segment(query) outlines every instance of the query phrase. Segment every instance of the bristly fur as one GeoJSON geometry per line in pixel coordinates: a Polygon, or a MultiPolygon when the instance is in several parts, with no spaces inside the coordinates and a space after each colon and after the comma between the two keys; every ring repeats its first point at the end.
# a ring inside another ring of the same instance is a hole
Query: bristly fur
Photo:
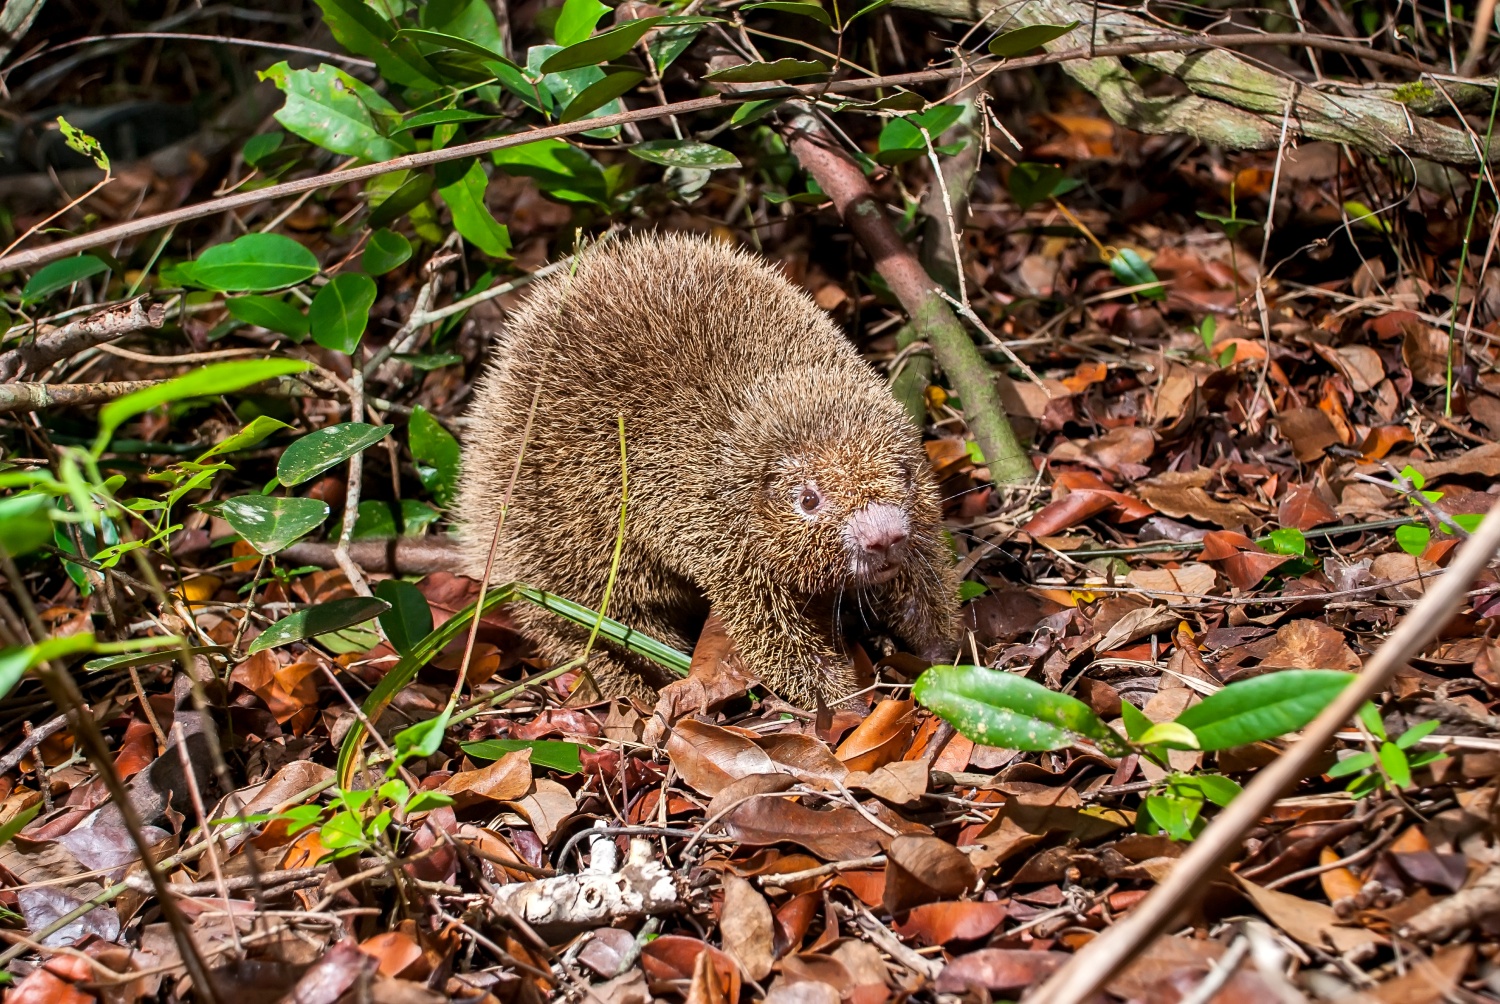
{"type": "MultiPolygon", "coordinates": [[[[499,545],[493,581],[517,580],[591,606],[601,602],[616,537],[621,485],[617,417],[625,416],[629,489],[625,549],[610,601],[610,617],[689,652],[712,605],[753,671],[777,695],[803,706],[840,701],[856,688],[833,621],[839,611],[870,610],[922,656],[951,659],[958,632],[956,581],[940,529],[940,506],[919,437],[904,412],[824,312],[771,265],[725,243],[684,235],[654,235],[603,243],[581,254],[575,268],[538,283],[493,345],[493,361],[475,388],[457,513],[463,528],[465,571],[482,575],[496,519],[520,446],[535,387],[541,385],[539,403],[499,545]],[[850,515],[870,503],[895,504],[908,515],[910,536],[902,559],[882,581],[862,577],[844,542],[850,515]],[[821,499],[815,515],[798,510],[805,498],[821,499]]],[[[604,692],[648,698],[673,678],[669,672],[624,651],[606,650],[590,667],[604,692]]],[[[514,612],[545,658],[560,660],[580,655],[587,631],[523,604],[514,612]]]]}

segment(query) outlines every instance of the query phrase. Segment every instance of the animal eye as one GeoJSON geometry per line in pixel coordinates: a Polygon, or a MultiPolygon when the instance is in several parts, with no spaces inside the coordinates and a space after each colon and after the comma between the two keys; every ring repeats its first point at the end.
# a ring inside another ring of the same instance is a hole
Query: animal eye
{"type": "Polygon", "coordinates": [[[822,503],[822,497],[815,488],[809,485],[802,488],[799,493],[797,504],[802,513],[810,515],[816,512],[822,503]]]}

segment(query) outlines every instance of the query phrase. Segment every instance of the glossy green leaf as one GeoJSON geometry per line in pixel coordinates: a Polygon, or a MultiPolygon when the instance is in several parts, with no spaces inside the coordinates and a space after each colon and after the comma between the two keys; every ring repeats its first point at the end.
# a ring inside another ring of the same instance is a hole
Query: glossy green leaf
{"type": "Polygon", "coordinates": [[[260,78],[273,81],[285,94],[285,103],[273,116],[282,126],[323,149],[369,161],[388,160],[407,151],[405,136],[399,140],[385,136],[387,127],[399,125],[399,118],[390,104],[358,79],[325,63],[316,70],[292,69],[283,61],[260,73],[260,78]]]}
{"type": "Polygon", "coordinates": [[[604,77],[587,86],[568,104],[559,117],[560,122],[567,123],[579,120],[633,89],[645,78],[645,73],[632,69],[622,69],[607,73],[604,77]]]}
{"type": "Polygon", "coordinates": [[[253,419],[238,431],[211,447],[197,458],[196,462],[201,464],[213,457],[225,455],[252,447],[279,430],[291,428],[289,424],[269,416],[261,415],[253,419]]]}
{"type": "Polygon", "coordinates": [[[1399,547],[1408,554],[1419,557],[1426,551],[1431,539],[1431,532],[1428,527],[1412,524],[1395,527],[1394,537],[1399,547]]]}
{"type": "Polygon", "coordinates": [[[313,339],[323,347],[348,354],[354,352],[367,326],[371,310],[377,297],[377,285],[369,276],[358,272],[345,272],[335,276],[316,293],[308,311],[309,326],[313,339]]]}
{"type": "Polygon", "coordinates": [[[376,63],[381,76],[392,83],[404,86],[431,89],[437,85],[437,75],[421,56],[409,40],[397,40],[394,28],[363,0],[316,0],[334,37],[345,49],[368,58],[376,63]]]}
{"type": "Polygon", "coordinates": [[[883,8],[894,2],[894,0],[873,0],[873,2],[867,4],[858,10],[845,21],[845,27],[851,24],[855,21],[867,15],[883,8]]]}
{"type": "Polygon", "coordinates": [[[654,16],[629,21],[580,42],[569,44],[548,56],[540,65],[541,73],[548,74],[614,61],[626,55],[647,32],[660,25],[684,25],[713,23],[715,18],[692,16],[654,16]]]}
{"type": "Polygon", "coordinates": [[[387,226],[426,201],[434,188],[434,179],[430,174],[418,173],[413,175],[404,182],[392,193],[372,209],[368,222],[373,229],[387,226]]]}
{"type": "Polygon", "coordinates": [[[1019,207],[1024,210],[1041,201],[1064,194],[1064,187],[1069,181],[1062,169],[1053,165],[1034,162],[1022,162],[1013,167],[1007,179],[1007,188],[1019,207]]]}
{"type": "Polygon", "coordinates": [[[1307,551],[1306,537],[1302,531],[1294,527],[1283,527],[1271,532],[1265,540],[1259,543],[1272,553],[1277,554],[1299,556],[1305,555],[1307,551]]]}
{"type": "Polygon", "coordinates": [[[1239,784],[1224,776],[1215,774],[1198,774],[1183,777],[1177,783],[1182,786],[1191,787],[1202,793],[1203,797],[1217,806],[1224,807],[1230,804],[1243,790],[1239,784]]]}
{"type": "Polygon", "coordinates": [[[1003,748],[1027,750],[1054,750],[1072,745],[1078,737],[1090,739],[1111,756],[1129,751],[1121,739],[1082,702],[1017,675],[971,666],[934,666],[922,674],[914,687],[913,697],[973,741],[1003,748]]]}
{"type": "Polygon", "coordinates": [[[459,51],[520,69],[514,62],[500,52],[466,38],[428,29],[404,28],[396,32],[396,38],[406,38],[459,51]]]}
{"type": "Polygon", "coordinates": [[[923,129],[936,142],[962,115],[964,106],[944,104],[935,106],[920,114],[890,119],[882,129],[875,158],[878,163],[892,165],[927,156],[927,137],[923,135],[923,129]]]}
{"type": "Polygon", "coordinates": [[[1025,26],[1001,33],[991,40],[988,47],[990,52],[994,55],[1005,58],[1017,56],[1044,45],[1076,29],[1080,23],[1076,20],[1066,24],[1038,24],[1025,26]]]}
{"type": "Polygon", "coordinates": [[[492,120],[494,116],[462,109],[450,108],[417,113],[405,119],[396,131],[407,132],[422,128],[459,123],[492,120]]]}
{"type": "Polygon", "coordinates": [[[324,602],[295,612],[277,621],[255,638],[248,648],[248,653],[252,654],[343,629],[372,619],[388,609],[388,604],[382,600],[369,597],[352,597],[324,602]]]}
{"type": "Polygon", "coordinates": [[[49,542],[53,538],[52,499],[38,491],[28,491],[0,499],[0,544],[11,557],[20,557],[31,553],[49,542]]]}
{"type": "Polygon", "coordinates": [[[483,167],[476,160],[458,181],[439,190],[440,195],[452,213],[454,226],[464,238],[487,255],[499,258],[507,257],[511,246],[508,229],[496,220],[484,202],[487,180],[483,167]]]}
{"type": "Polygon", "coordinates": [[[419,405],[413,409],[408,428],[409,446],[419,479],[439,506],[447,509],[456,496],[461,456],[459,442],[426,409],[419,405]]]}
{"type": "Polygon", "coordinates": [[[442,743],[453,709],[450,703],[436,717],[415,724],[394,734],[393,741],[398,753],[408,756],[425,757],[433,755],[442,743]]]}
{"type": "Polygon", "coordinates": [[[330,512],[327,503],[314,499],[249,495],[228,499],[219,505],[217,513],[260,554],[271,555],[283,549],[297,539],[317,528],[330,512]]]}
{"type": "Polygon", "coordinates": [[[591,202],[606,205],[608,197],[608,184],[602,167],[588,152],[569,145],[561,139],[547,139],[495,151],[492,156],[497,167],[509,174],[532,178],[544,193],[565,201],[591,202]]]}
{"type": "Polygon", "coordinates": [[[409,260],[412,254],[412,247],[410,242],[405,236],[387,229],[380,229],[373,233],[361,256],[361,265],[367,273],[373,276],[383,275],[409,260]]]}
{"type": "Polygon", "coordinates": [[[1373,767],[1375,760],[1374,754],[1366,752],[1360,752],[1340,760],[1327,770],[1327,775],[1331,778],[1337,778],[1355,774],[1373,767]]]}
{"type": "Polygon", "coordinates": [[[1383,741],[1388,738],[1384,723],[1378,707],[1372,701],[1365,701],[1358,710],[1357,717],[1367,730],[1376,738],[1383,741]]]}
{"type": "Polygon", "coordinates": [[[1272,739],[1303,728],[1356,677],[1352,674],[1329,670],[1283,670],[1233,683],[1185,710],[1176,721],[1193,731],[1204,751],[1218,750],[1272,739]]]}
{"type": "Polygon", "coordinates": [[[42,300],[83,280],[109,270],[110,265],[94,255],[84,254],[52,262],[38,270],[26,284],[22,293],[22,305],[28,305],[42,300]]]}
{"type": "Polygon", "coordinates": [[[294,486],[305,482],[382,440],[394,427],[390,425],[374,426],[365,423],[347,422],[320,429],[298,438],[285,449],[277,465],[277,478],[283,485],[294,486]]]}
{"type": "Polygon", "coordinates": [[[427,599],[416,585],[400,579],[387,579],[378,584],[374,590],[376,597],[390,605],[389,609],[380,614],[379,621],[384,634],[399,655],[406,656],[413,652],[424,637],[432,631],[433,625],[432,613],[427,599]]]}
{"type": "Polygon", "coordinates": [[[45,639],[36,644],[8,648],[0,651],[0,697],[7,695],[17,686],[28,671],[46,661],[91,650],[95,641],[94,636],[88,632],[45,639]]]}
{"type": "Polygon", "coordinates": [[[405,353],[396,353],[391,356],[393,360],[405,363],[421,371],[429,371],[463,363],[465,358],[459,353],[436,353],[425,355],[417,355],[405,353]]]}
{"type": "Polygon", "coordinates": [[[584,748],[580,744],[556,740],[522,740],[491,739],[461,744],[463,751],[475,759],[498,760],[508,753],[523,749],[531,749],[531,764],[567,773],[578,773],[582,768],[580,753],[584,748]]]}
{"type": "Polygon", "coordinates": [[[704,170],[712,170],[742,167],[741,163],[733,153],[716,146],[695,140],[660,139],[642,142],[631,147],[630,152],[638,158],[664,166],[704,170]]]}
{"type": "Polygon", "coordinates": [[[312,367],[308,361],[288,359],[242,360],[210,364],[176,378],[131,394],[105,405],[99,412],[100,431],[93,448],[95,455],[99,454],[120,424],[137,415],[162,405],[193,397],[214,396],[234,392],[275,377],[303,372],[312,367]]]}
{"type": "Polygon", "coordinates": [[[1410,764],[1404,751],[1394,743],[1387,742],[1380,745],[1378,755],[1385,773],[1398,788],[1406,788],[1412,786],[1412,776],[1410,764]]]}
{"type": "Polygon", "coordinates": [[[225,306],[230,315],[240,321],[280,333],[299,341],[307,336],[308,330],[308,320],[301,310],[279,298],[261,295],[249,295],[226,299],[225,306]]]}
{"type": "Polygon", "coordinates": [[[281,149],[286,139],[286,134],[277,129],[269,132],[255,135],[246,140],[240,154],[247,164],[253,167],[258,167],[260,163],[281,149]]]}
{"type": "Polygon", "coordinates": [[[1436,731],[1440,724],[1438,720],[1434,719],[1417,724],[1408,729],[1394,741],[1403,750],[1410,748],[1436,731]]]}
{"type": "Polygon", "coordinates": [[[736,126],[756,121],[766,115],[784,102],[784,98],[771,98],[745,102],[737,107],[731,117],[731,125],[736,126]]]}
{"type": "Polygon", "coordinates": [[[826,27],[831,27],[832,23],[828,13],[819,4],[800,2],[793,0],[764,0],[764,2],[749,3],[739,8],[742,12],[758,10],[770,10],[810,18],[817,21],[826,27]]]}
{"type": "Polygon", "coordinates": [[[393,507],[386,501],[365,499],[361,501],[358,508],[356,522],[351,534],[352,540],[377,539],[392,539],[398,535],[396,516],[393,507]]]}
{"type": "Polygon", "coordinates": [[[1126,729],[1127,735],[1132,742],[1139,742],[1144,734],[1155,724],[1148,718],[1128,700],[1122,700],[1121,705],[1121,717],[1126,729]]]}
{"type": "Polygon", "coordinates": [[[1177,722],[1154,723],[1135,740],[1143,746],[1163,745],[1170,749],[1193,750],[1199,749],[1198,740],[1192,731],[1177,722]]]}
{"type": "Polygon", "coordinates": [[[1191,838],[1193,826],[1201,812],[1203,801],[1195,798],[1174,797],[1170,795],[1150,795],[1143,800],[1143,805],[1149,817],[1173,840],[1185,840],[1191,838]]]}
{"type": "Polygon", "coordinates": [[[589,38],[601,18],[610,11],[609,7],[597,0],[566,0],[554,26],[554,37],[559,46],[570,46],[581,42],[589,38]]]}
{"type": "Polygon", "coordinates": [[[651,35],[646,44],[653,64],[659,76],[684,52],[688,49],[704,28],[703,24],[665,25],[651,35]]]}
{"type": "Polygon", "coordinates": [[[1126,248],[1118,251],[1109,261],[1110,269],[1121,283],[1127,286],[1148,286],[1149,288],[1138,290],[1136,294],[1147,299],[1162,300],[1166,299],[1166,292],[1156,274],[1134,249],[1126,248]]]}
{"type": "Polygon", "coordinates": [[[970,580],[965,580],[959,584],[958,596],[961,603],[968,602],[987,593],[990,589],[983,583],[970,580]]]}
{"type": "Polygon", "coordinates": [[[726,83],[747,83],[768,82],[799,78],[829,72],[828,65],[816,60],[801,60],[793,58],[784,58],[771,62],[753,62],[726,67],[703,75],[705,80],[726,83]]]}
{"type": "Polygon", "coordinates": [[[284,235],[272,233],[251,233],[230,242],[210,247],[191,263],[190,274],[192,281],[209,289],[225,292],[258,292],[278,289],[300,283],[316,275],[319,270],[317,258],[303,245],[284,235]]]}

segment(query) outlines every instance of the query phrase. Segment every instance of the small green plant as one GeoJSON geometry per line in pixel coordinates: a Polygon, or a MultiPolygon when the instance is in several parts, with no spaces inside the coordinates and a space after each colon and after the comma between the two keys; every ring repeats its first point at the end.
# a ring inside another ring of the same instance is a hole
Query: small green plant
{"type": "Polygon", "coordinates": [[[1082,702],[1014,674],[971,665],[931,667],[915,682],[913,697],[975,743],[1029,751],[1057,750],[1085,741],[1111,757],[1137,753],[1170,772],[1147,794],[1139,825],[1148,832],[1165,832],[1174,839],[1191,839],[1202,825],[1200,815],[1205,804],[1227,805],[1241,790],[1235,782],[1216,774],[1188,774],[1171,769],[1167,754],[1172,750],[1216,751],[1272,739],[1307,726],[1355,676],[1328,670],[1286,670],[1232,683],[1187,709],[1173,721],[1154,723],[1128,702],[1122,703],[1123,737],[1082,702]]]}
{"type": "MultiPolygon", "coordinates": [[[[1412,495],[1418,494],[1429,503],[1437,503],[1444,495],[1442,491],[1425,490],[1425,477],[1411,465],[1407,465],[1390,484],[1391,488],[1407,497],[1412,506],[1420,508],[1422,503],[1412,495]]],[[[1425,552],[1432,539],[1432,532],[1428,527],[1415,524],[1409,524],[1395,528],[1394,534],[1395,540],[1402,550],[1418,558],[1425,552]]],[[[1440,532],[1450,535],[1454,534],[1454,526],[1471,533],[1475,531],[1483,518],[1482,514],[1448,515],[1447,520],[1440,524],[1440,532]]]]}
{"type": "Polygon", "coordinates": [[[1437,750],[1407,753],[1414,745],[1434,732],[1440,723],[1435,720],[1421,722],[1407,729],[1392,741],[1389,737],[1377,709],[1367,703],[1360,711],[1360,720],[1376,744],[1374,751],[1358,752],[1339,761],[1327,773],[1330,778],[1352,777],[1345,788],[1358,799],[1384,788],[1396,790],[1412,787],[1412,771],[1448,758],[1445,754],[1437,750]]]}

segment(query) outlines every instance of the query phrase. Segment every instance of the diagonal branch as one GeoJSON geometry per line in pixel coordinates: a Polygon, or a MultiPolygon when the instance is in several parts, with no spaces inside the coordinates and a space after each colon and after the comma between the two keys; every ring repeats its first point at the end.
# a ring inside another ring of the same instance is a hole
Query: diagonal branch
{"type": "Polygon", "coordinates": [[[0,354],[0,382],[8,382],[25,373],[36,374],[55,362],[102,343],[145,329],[159,329],[165,320],[165,306],[159,303],[148,305],[143,297],[110,306],[37,338],[32,342],[0,354]]]}

